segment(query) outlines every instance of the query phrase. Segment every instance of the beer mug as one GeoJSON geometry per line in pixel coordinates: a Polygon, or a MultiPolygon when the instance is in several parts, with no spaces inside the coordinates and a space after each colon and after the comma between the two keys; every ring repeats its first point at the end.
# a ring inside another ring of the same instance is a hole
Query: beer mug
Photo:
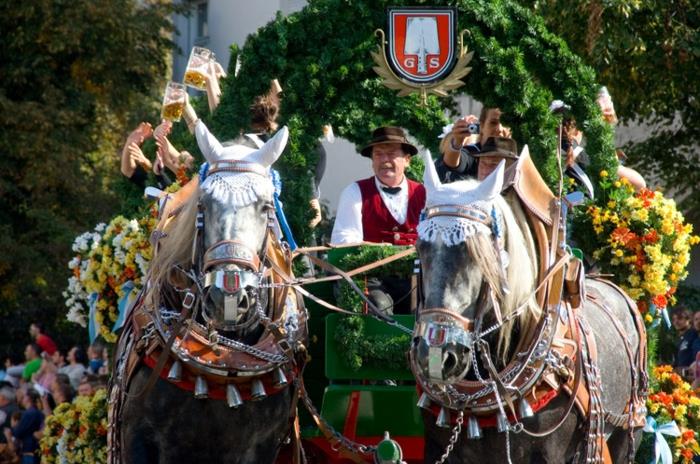
{"type": "Polygon", "coordinates": [[[171,81],[167,84],[164,95],[161,116],[164,119],[175,122],[180,121],[185,106],[186,90],[185,85],[171,81]]]}
{"type": "Polygon", "coordinates": [[[185,72],[184,79],[185,84],[199,90],[206,90],[206,77],[209,64],[213,57],[213,53],[209,50],[205,48],[195,46],[192,48],[185,72]]]}

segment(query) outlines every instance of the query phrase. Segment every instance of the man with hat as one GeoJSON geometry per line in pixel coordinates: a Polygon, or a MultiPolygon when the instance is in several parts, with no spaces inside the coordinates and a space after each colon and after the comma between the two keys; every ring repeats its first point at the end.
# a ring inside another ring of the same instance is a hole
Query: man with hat
{"type": "Polygon", "coordinates": [[[403,130],[398,127],[380,127],[374,131],[372,141],[360,151],[362,155],[371,159],[374,176],[350,184],[341,194],[331,240],[332,244],[357,243],[361,242],[390,243],[396,245],[410,245],[415,242],[420,213],[425,203],[425,189],[421,184],[407,179],[404,171],[409,165],[411,157],[417,153],[417,148],[408,141],[403,130]]]}

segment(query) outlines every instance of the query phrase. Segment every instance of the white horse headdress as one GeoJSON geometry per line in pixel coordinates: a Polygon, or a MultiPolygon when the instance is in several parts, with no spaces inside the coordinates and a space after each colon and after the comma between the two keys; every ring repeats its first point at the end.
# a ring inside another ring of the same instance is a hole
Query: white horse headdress
{"type": "Polygon", "coordinates": [[[505,161],[501,161],[495,171],[481,182],[474,180],[466,180],[445,184],[441,182],[435,169],[430,152],[426,151],[423,156],[425,166],[424,181],[427,196],[426,201],[426,212],[433,208],[451,206],[466,206],[479,212],[494,222],[494,226],[490,228],[485,224],[481,222],[462,217],[447,215],[438,215],[423,220],[418,226],[417,231],[421,240],[435,242],[439,236],[446,245],[451,246],[463,243],[465,239],[479,233],[486,234],[493,232],[498,236],[499,230],[503,230],[503,222],[501,216],[494,207],[494,201],[501,191],[504,177],[505,161]]]}
{"type": "Polygon", "coordinates": [[[200,149],[210,165],[210,169],[216,171],[217,166],[226,165],[235,167],[237,163],[248,168],[253,172],[237,172],[233,170],[222,170],[208,175],[200,186],[202,190],[210,194],[218,201],[232,204],[237,207],[242,207],[252,204],[260,198],[272,198],[274,187],[269,174],[270,167],[281,155],[286,145],[288,138],[288,130],[286,126],[281,129],[259,149],[237,144],[225,147],[211,134],[202,122],[196,125],[195,133],[200,149]]]}

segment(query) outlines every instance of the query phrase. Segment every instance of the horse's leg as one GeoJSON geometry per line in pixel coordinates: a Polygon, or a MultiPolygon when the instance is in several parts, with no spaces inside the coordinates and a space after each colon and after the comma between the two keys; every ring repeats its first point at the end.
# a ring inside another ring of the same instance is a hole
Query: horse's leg
{"type": "Polygon", "coordinates": [[[642,436],[642,429],[638,428],[634,430],[633,435],[634,442],[632,444],[628,430],[620,428],[616,428],[612,433],[608,439],[607,442],[613,463],[624,463],[629,462],[628,455],[630,446],[633,445],[632,455],[634,456],[641,442],[642,436]]]}
{"type": "Polygon", "coordinates": [[[127,464],[150,464],[159,462],[158,448],[153,439],[154,433],[147,421],[143,417],[143,399],[132,396],[143,389],[147,380],[144,374],[144,369],[139,369],[135,374],[131,382],[129,394],[125,400],[122,410],[121,421],[121,447],[122,463],[127,464]]]}

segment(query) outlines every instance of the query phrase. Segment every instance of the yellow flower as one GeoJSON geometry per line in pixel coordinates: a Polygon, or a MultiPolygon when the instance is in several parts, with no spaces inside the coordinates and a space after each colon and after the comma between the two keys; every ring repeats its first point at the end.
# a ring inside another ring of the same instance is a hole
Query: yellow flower
{"type": "Polygon", "coordinates": [[[602,170],[601,172],[600,170],[600,177],[603,178],[607,178],[609,174],[608,173],[606,170],[602,170]]]}
{"type": "MultiPolygon", "coordinates": [[[[653,322],[653,318],[650,313],[646,313],[644,318],[647,323],[649,323],[653,322]]],[[[657,411],[653,411],[651,412],[655,412],[657,411]]],[[[658,409],[658,408],[659,407],[655,408],[658,409]]]]}

